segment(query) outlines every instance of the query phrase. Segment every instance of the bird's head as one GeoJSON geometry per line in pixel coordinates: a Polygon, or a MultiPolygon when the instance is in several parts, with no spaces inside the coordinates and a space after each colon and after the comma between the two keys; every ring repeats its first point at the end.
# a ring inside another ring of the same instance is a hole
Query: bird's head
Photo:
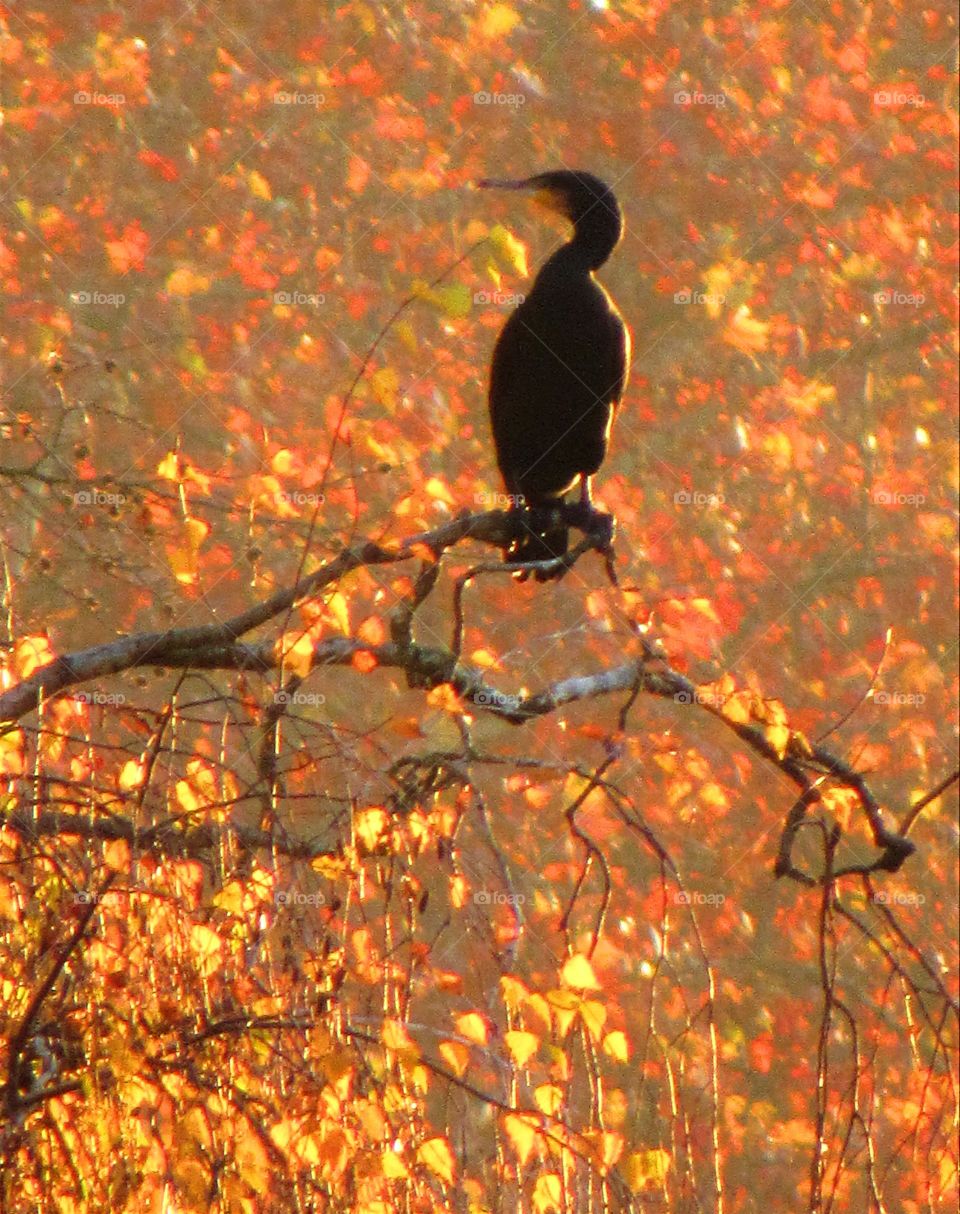
{"type": "Polygon", "coordinates": [[[575,239],[603,251],[596,264],[604,259],[620,238],[623,226],[622,212],[612,189],[599,178],[588,172],[568,170],[558,170],[539,174],[523,179],[483,179],[475,183],[477,188],[531,191],[537,204],[552,213],[562,216],[574,226],[575,239]]]}

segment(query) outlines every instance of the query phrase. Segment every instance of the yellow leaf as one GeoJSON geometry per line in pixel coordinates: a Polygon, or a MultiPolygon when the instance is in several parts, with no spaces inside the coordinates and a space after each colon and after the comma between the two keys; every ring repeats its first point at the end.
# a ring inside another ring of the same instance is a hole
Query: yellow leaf
{"type": "Polygon", "coordinates": [[[627,1183],[632,1192],[637,1193],[649,1188],[662,1186],[666,1180],[671,1160],[669,1153],[661,1148],[633,1153],[626,1159],[624,1167],[627,1183]]]}
{"type": "Polygon", "coordinates": [[[452,1184],[454,1179],[454,1162],[452,1152],[446,1139],[439,1137],[425,1141],[417,1150],[417,1159],[447,1184],[452,1184]]]}
{"type": "Polygon", "coordinates": [[[598,1041],[601,1037],[607,1014],[606,1009],[602,1004],[595,1000],[585,1000],[581,1006],[580,1013],[584,1024],[593,1040],[598,1041]]]}
{"type": "Polygon", "coordinates": [[[626,1035],[617,1028],[612,1033],[608,1033],[603,1039],[603,1053],[610,1057],[616,1062],[626,1062],[630,1056],[630,1043],[626,1040],[626,1035]]]}
{"type": "Polygon", "coordinates": [[[587,958],[580,954],[570,957],[564,965],[561,975],[561,979],[566,986],[583,990],[597,990],[601,989],[595,976],[591,965],[587,958]]]}
{"type": "Polygon", "coordinates": [[[326,600],[326,610],[343,633],[348,634],[350,630],[349,610],[347,600],[341,592],[337,591],[326,600]]]}
{"type": "Polygon", "coordinates": [[[496,256],[505,267],[514,271],[520,276],[527,276],[529,272],[526,246],[507,229],[501,225],[495,225],[489,235],[490,244],[496,256]]]}
{"type": "Polygon", "coordinates": [[[131,791],[141,786],[144,780],[146,773],[144,764],[140,761],[131,759],[126,762],[120,772],[118,779],[118,786],[121,791],[131,791]]]}
{"type": "Polygon", "coordinates": [[[207,291],[210,286],[210,278],[198,274],[188,267],[180,267],[172,272],[167,278],[165,286],[167,292],[173,296],[188,297],[196,293],[207,291]]]}
{"type": "Polygon", "coordinates": [[[272,200],[272,191],[267,179],[255,170],[250,170],[247,175],[247,182],[250,189],[254,196],[265,200],[272,200]]]}
{"type": "Polygon", "coordinates": [[[401,1022],[392,1018],[388,1018],[384,1021],[381,1031],[381,1038],[385,1047],[398,1053],[419,1056],[419,1051],[407,1032],[405,1025],[401,1022]]]}
{"type": "Polygon", "coordinates": [[[535,1034],[522,1030],[508,1030],[505,1034],[505,1043],[517,1067],[523,1067],[539,1048],[540,1040],[535,1034]]]}
{"type": "Polygon", "coordinates": [[[245,901],[245,892],[243,884],[238,880],[234,880],[227,883],[212,899],[214,906],[238,916],[243,912],[245,901]]]}
{"type": "Polygon", "coordinates": [[[486,1021],[477,1012],[463,1014],[458,1017],[455,1022],[459,1032],[470,1041],[476,1044],[485,1045],[488,1038],[486,1021]]]}
{"type": "Polygon", "coordinates": [[[521,1165],[525,1165],[529,1158],[537,1139],[537,1125],[531,1118],[515,1114],[506,1114],[503,1120],[504,1131],[521,1165]]]}
{"type": "Polygon", "coordinates": [[[199,969],[202,976],[209,978],[220,969],[222,962],[221,955],[223,946],[223,942],[214,930],[203,924],[194,924],[190,931],[191,946],[199,961],[199,969]]]}
{"type": "Polygon", "coordinates": [[[478,31],[482,38],[494,39],[508,35],[520,21],[520,17],[512,7],[503,3],[496,3],[488,7],[480,19],[478,31]]]}
{"type": "Polygon", "coordinates": [[[469,315],[471,311],[473,298],[471,288],[466,284],[450,284],[434,291],[432,299],[444,314],[452,319],[461,319],[469,315]]]}
{"type": "Polygon", "coordinates": [[[519,1011],[529,994],[528,989],[522,981],[509,975],[503,975],[500,980],[501,995],[507,1008],[513,1012],[519,1011]]]}
{"type": "Polygon", "coordinates": [[[551,1173],[542,1175],[537,1180],[533,1195],[533,1209],[536,1214],[563,1214],[561,1177],[551,1173]]]}
{"type": "Polygon", "coordinates": [[[179,455],[175,452],[171,451],[163,458],[157,468],[157,473],[161,478],[175,481],[179,479],[179,455]]]}
{"type": "Polygon", "coordinates": [[[456,504],[455,500],[447,487],[442,480],[436,477],[431,477],[426,483],[424,487],[425,491],[428,495],[436,500],[441,500],[451,506],[456,504]]]}
{"type": "MultiPolygon", "coordinates": [[[[274,647],[275,657],[282,664],[285,671],[302,679],[306,677],[312,668],[315,644],[314,637],[310,633],[299,632],[291,642],[291,634],[284,634],[277,638],[274,647]]],[[[282,699],[287,693],[279,692],[280,702],[289,702],[282,699]]]]}
{"type": "Polygon", "coordinates": [[[191,584],[197,581],[199,568],[199,549],[211,530],[209,525],[201,520],[192,517],[184,520],[181,531],[182,541],[180,545],[168,550],[168,558],[171,569],[178,581],[183,584],[191,584]]]}
{"type": "Polygon", "coordinates": [[[399,380],[397,372],[391,367],[383,367],[374,373],[370,378],[370,384],[375,398],[379,403],[389,407],[395,406],[398,398],[399,380]]]}
{"type": "Polygon", "coordinates": [[[104,846],[104,860],[108,867],[119,873],[127,872],[130,866],[131,856],[130,846],[126,840],[120,839],[108,842],[104,846]]]}
{"type": "Polygon", "coordinates": [[[605,1131],[589,1130],[584,1132],[584,1138],[590,1142],[601,1173],[606,1175],[620,1158],[624,1145],[624,1140],[620,1134],[605,1131]]]}
{"type": "Polygon", "coordinates": [[[393,1151],[388,1150],[383,1153],[381,1160],[382,1173],[385,1178],[390,1179],[405,1179],[409,1177],[409,1172],[403,1160],[393,1151]]]}
{"type": "Polygon", "coordinates": [[[563,1106],[563,1091],[559,1086],[551,1084],[544,1084],[537,1087],[534,1091],[534,1100],[538,1108],[545,1114],[551,1116],[558,1116],[563,1106]]]}
{"type": "Polygon", "coordinates": [[[764,735],[766,739],[777,753],[778,757],[783,758],[786,752],[790,737],[790,730],[788,726],[784,725],[771,725],[764,728],[764,735]]]}
{"type": "Polygon", "coordinates": [[[729,344],[747,355],[767,350],[770,327],[769,322],[759,321],[751,315],[748,305],[742,305],[731,318],[724,331],[723,338],[729,344]]]}
{"type": "Polygon", "coordinates": [[[354,827],[357,835],[368,851],[374,851],[386,832],[389,824],[389,819],[385,810],[380,807],[372,807],[357,812],[354,818],[354,827]]]}
{"type": "Polygon", "coordinates": [[[419,349],[419,344],[414,327],[407,321],[399,321],[394,327],[394,332],[406,349],[415,354],[419,349]]]}

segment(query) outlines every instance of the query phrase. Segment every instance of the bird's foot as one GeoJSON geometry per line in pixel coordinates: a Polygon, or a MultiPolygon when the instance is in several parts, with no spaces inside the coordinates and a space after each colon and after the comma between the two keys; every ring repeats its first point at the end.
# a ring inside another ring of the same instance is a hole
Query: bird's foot
{"type": "Polygon", "coordinates": [[[615,519],[613,515],[596,509],[590,502],[579,501],[565,506],[563,516],[566,523],[579,529],[593,541],[598,548],[606,549],[611,546],[615,531],[615,519]]]}

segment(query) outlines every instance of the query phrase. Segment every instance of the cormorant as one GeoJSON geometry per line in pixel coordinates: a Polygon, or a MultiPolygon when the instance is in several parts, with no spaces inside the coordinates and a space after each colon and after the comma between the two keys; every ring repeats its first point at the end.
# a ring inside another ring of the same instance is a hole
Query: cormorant
{"type": "MultiPolygon", "coordinates": [[[[518,562],[547,560],[563,556],[568,551],[568,523],[595,534],[612,535],[612,519],[593,508],[590,482],[605,457],[611,424],[626,384],[630,355],[630,334],[615,305],[594,276],[619,242],[623,229],[622,212],[610,186],[588,172],[562,170],[543,173],[522,180],[480,180],[476,187],[536,191],[536,201],[573,223],[573,236],[540,268],[531,291],[506,322],[494,349],[490,374],[489,407],[498,465],[514,507],[523,502],[527,509],[515,512],[520,535],[504,553],[505,559],[518,562]],[[563,497],[580,480],[579,504],[567,505],[563,497]]],[[[552,572],[536,571],[540,582],[562,575],[562,569],[552,572]]]]}

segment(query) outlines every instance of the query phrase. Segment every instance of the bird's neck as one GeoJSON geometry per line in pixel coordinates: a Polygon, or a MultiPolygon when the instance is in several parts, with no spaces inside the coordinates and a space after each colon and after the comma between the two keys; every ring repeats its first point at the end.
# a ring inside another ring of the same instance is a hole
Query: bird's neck
{"type": "Polygon", "coordinates": [[[606,261],[609,255],[609,248],[602,252],[575,239],[560,247],[543,265],[537,277],[537,282],[552,289],[588,278],[606,261]]]}
{"type": "Polygon", "coordinates": [[[621,238],[623,223],[617,202],[611,198],[601,200],[575,225],[574,236],[568,247],[577,251],[578,255],[590,270],[596,270],[607,260],[621,238]]]}

